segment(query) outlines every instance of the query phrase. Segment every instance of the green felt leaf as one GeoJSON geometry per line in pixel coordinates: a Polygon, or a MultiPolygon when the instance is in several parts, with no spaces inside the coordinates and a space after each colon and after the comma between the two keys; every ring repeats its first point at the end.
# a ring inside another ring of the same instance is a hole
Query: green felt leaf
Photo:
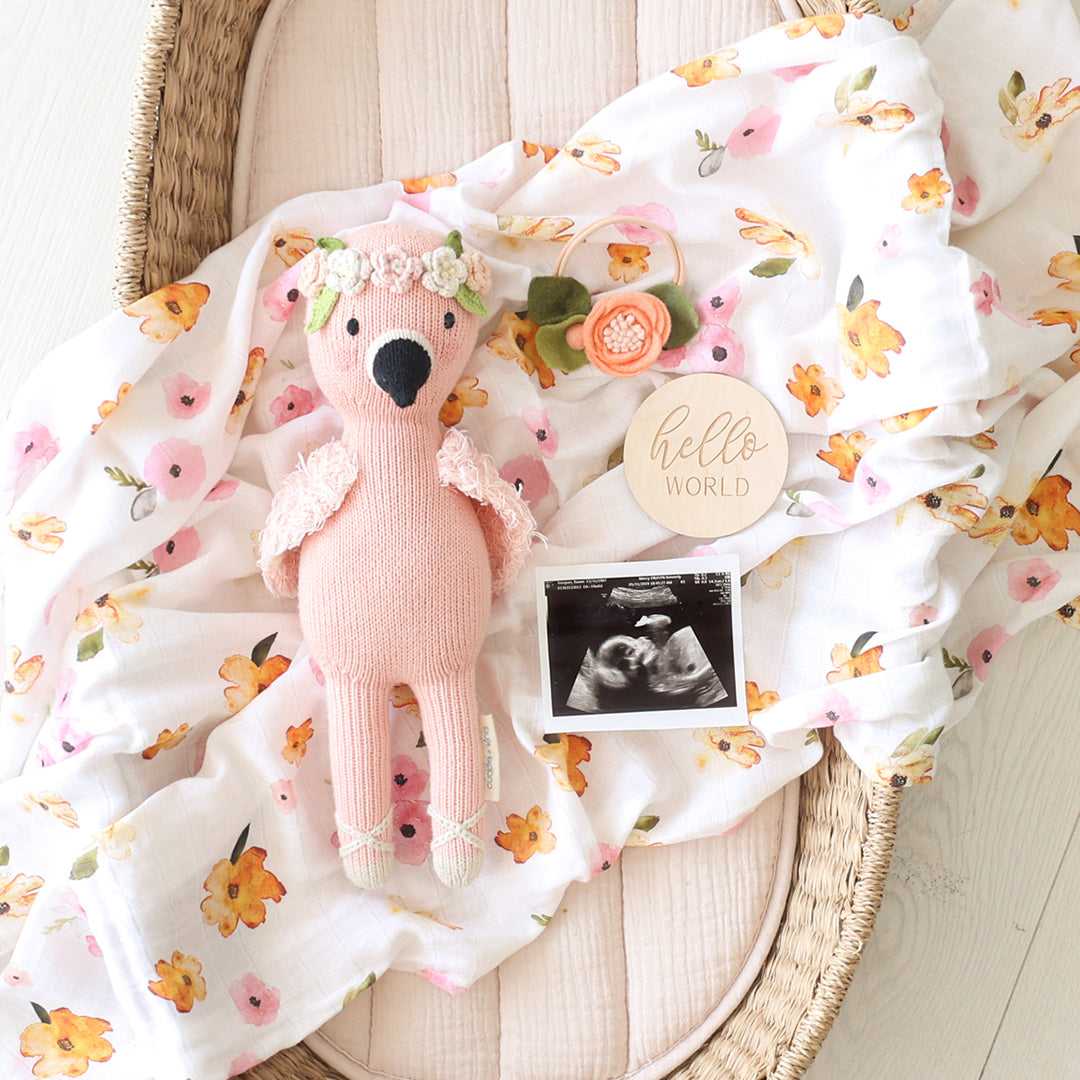
{"type": "Polygon", "coordinates": [[[1022,75],[1019,71],[1014,71],[1011,76],[1005,90],[1014,101],[1019,95],[1025,91],[1026,87],[1025,81],[1022,75]]]}
{"type": "Polygon", "coordinates": [[[850,287],[845,306],[849,312],[853,312],[859,306],[863,299],[864,295],[864,284],[860,276],[856,276],[853,280],[850,287]]]}
{"type": "Polygon", "coordinates": [[[103,648],[103,627],[83,638],[79,641],[77,651],[77,661],[85,661],[90,659],[97,655],[103,648]]]}
{"type": "Polygon", "coordinates": [[[85,853],[77,858],[73,865],[69,875],[71,880],[82,880],[90,877],[98,870],[98,849],[95,848],[89,852],[85,853]]]}
{"type": "Polygon", "coordinates": [[[0,846],[0,867],[8,865],[10,857],[10,848],[6,845],[0,846]]]}
{"type": "Polygon", "coordinates": [[[42,1006],[36,1002],[31,1002],[31,1006],[41,1022],[45,1024],[51,1024],[52,1021],[50,1013],[42,1006]]]}
{"type": "Polygon", "coordinates": [[[244,828],[238,838],[230,855],[230,862],[235,866],[243,852],[248,839],[251,827],[249,822],[244,828]]]}
{"type": "Polygon", "coordinates": [[[868,89],[876,75],[877,67],[874,65],[864,69],[855,76],[851,84],[851,92],[857,92],[868,89]]]}
{"type": "Polygon", "coordinates": [[[251,657],[253,663],[258,669],[265,662],[269,654],[271,648],[277,636],[277,631],[257,643],[252,650],[251,657]]]}
{"type": "Polygon", "coordinates": [[[489,312],[478,293],[464,285],[461,285],[455,297],[460,306],[468,312],[486,318],[489,312]]]}
{"type": "Polygon", "coordinates": [[[322,237],[317,240],[317,246],[325,250],[330,251],[343,249],[347,246],[341,239],[333,237],[322,237]]]}
{"type": "Polygon", "coordinates": [[[587,289],[582,283],[571,277],[559,276],[538,276],[530,282],[528,293],[528,317],[540,326],[561,322],[571,315],[587,315],[592,305],[591,298],[587,289]]]}
{"type": "Polygon", "coordinates": [[[657,815],[643,815],[637,819],[634,829],[646,832],[650,831],[658,824],[660,819],[657,815]]]}
{"type": "Polygon", "coordinates": [[[848,74],[839,84],[834,95],[834,103],[838,113],[844,113],[849,105],[852,86],[852,76],[848,74]]]}
{"type": "Polygon", "coordinates": [[[448,234],[445,242],[445,246],[449,247],[460,257],[463,252],[463,247],[461,234],[459,230],[454,230],[448,234]]]}
{"type": "Polygon", "coordinates": [[[876,633],[876,631],[868,631],[859,635],[852,648],[850,654],[853,659],[861,654],[870,640],[876,633]]]}
{"type": "Polygon", "coordinates": [[[310,334],[316,332],[323,327],[329,318],[339,297],[339,293],[327,286],[323,286],[312,308],[309,320],[304,329],[305,333],[310,334]]]}
{"type": "Polygon", "coordinates": [[[657,296],[666,306],[671,316],[672,327],[669,336],[663,345],[664,349],[677,348],[687,343],[700,329],[700,320],[692,304],[683,289],[673,283],[662,283],[647,289],[647,293],[657,296]]]}
{"type": "Polygon", "coordinates": [[[572,349],[566,341],[566,332],[570,326],[584,322],[586,316],[576,313],[555,324],[541,325],[538,329],[535,339],[535,345],[538,353],[548,366],[569,373],[585,366],[588,362],[588,357],[584,350],[572,349]]]}
{"type": "Polygon", "coordinates": [[[1010,124],[1016,124],[1018,117],[1018,111],[1014,99],[1010,97],[1006,90],[1002,89],[999,93],[998,100],[999,107],[1001,111],[1010,124]]]}
{"type": "Polygon", "coordinates": [[[796,260],[792,258],[787,258],[775,257],[761,262],[751,269],[750,273],[756,277],[769,278],[785,275],[796,260]]]}

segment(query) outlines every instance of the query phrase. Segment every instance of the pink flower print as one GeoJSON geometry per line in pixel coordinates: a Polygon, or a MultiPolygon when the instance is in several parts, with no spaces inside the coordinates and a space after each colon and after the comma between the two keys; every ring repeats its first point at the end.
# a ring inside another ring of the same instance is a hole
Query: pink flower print
{"type": "Polygon", "coordinates": [[[718,553],[715,548],[711,546],[706,545],[704,546],[699,546],[692,549],[689,554],[692,557],[705,557],[717,555],[718,553]]]}
{"type": "Polygon", "coordinates": [[[936,621],[940,613],[938,608],[928,604],[921,604],[911,610],[909,622],[909,626],[913,628],[924,625],[928,625],[936,621]]]}
{"type": "Polygon", "coordinates": [[[979,279],[971,286],[970,291],[975,298],[975,306],[977,311],[986,316],[990,316],[995,305],[1000,303],[1001,297],[999,283],[987,272],[983,272],[979,279]]]}
{"type": "Polygon", "coordinates": [[[684,345],[676,348],[662,351],[656,362],[656,366],[662,369],[673,369],[679,367],[681,363],[685,360],[689,350],[687,346],[684,345]]]}
{"type": "Polygon", "coordinates": [[[843,527],[847,527],[849,523],[845,517],[831,504],[822,500],[816,500],[811,502],[807,502],[806,506],[816,515],[829,523],[843,527]]]}
{"type": "Polygon", "coordinates": [[[235,493],[239,486],[239,481],[232,479],[222,479],[211,489],[204,498],[204,501],[222,501],[229,498],[235,493]]]}
{"type": "Polygon", "coordinates": [[[605,843],[601,843],[591,852],[590,864],[591,876],[595,877],[613,867],[621,852],[621,848],[605,843]]]}
{"type": "Polygon", "coordinates": [[[302,260],[296,263],[281,275],[264,290],[262,300],[264,309],[274,322],[286,322],[291,315],[300,296],[298,281],[302,260]]]}
{"type": "Polygon", "coordinates": [[[424,273],[424,265],[419,257],[409,255],[398,247],[393,247],[371,255],[372,271],[371,279],[372,283],[398,293],[407,293],[424,273]]]}
{"type": "Polygon", "coordinates": [[[1028,602],[1041,599],[1051,592],[1062,576],[1040,557],[1014,561],[1008,564],[1007,571],[1008,584],[1007,590],[1010,597],[1020,602],[1028,602]]]}
{"type": "Polygon", "coordinates": [[[760,106],[749,113],[735,128],[729,136],[726,145],[727,154],[735,158],[751,159],[771,151],[781,120],[781,116],[766,106],[760,106]]]}
{"type": "Polygon", "coordinates": [[[315,399],[311,392],[291,383],[280,395],[271,402],[270,407],[275,419],[275,427],[279,427],[292,420],[312,412],[315,407],[315,399]]]}
{"type": "Polygon", "coordinates": [[[741,341],[729,327],[722,325],[708,325],[702,328],[698,341],[687,350],[688,365],[691,372],[708,372],[728,375],[738,378],[743,376],[745,353],[741,341]]]}
{"type": "Polygon", "coordinates": [[[835,689],[831,689],[824,694],[816,708],[812,709],[807,722],[813,727],[831,727],[837,724],[853,722],[861,719],[861,711],[841,693],[835,689]]]}
{"type": "Polygon", "coordinates": [[[229,1078],[237,1077],[244,1072],[262,1063],[263,1059],[255,1054],[249,1053],[245,1053],[234,1059],[229,1065],[229,1078]]]}
{"type": "Polygon", "coordinates": [[[524,409],[521,415],[526,425],[536,438],[541,455],[546,458],[552,458],[557,452],[559,441],[558,434],[553,429],[546,411],[535,406],[524,409]]]}
{"type": "Polygon", "coordinates": [[[17,432],[12,441],[10,464],[10,469],[15,472],[19,472],[33,465],[50,462],[58,453],[59,445],[44,424],[35,421],[27,429],[17,432]]]}
{"type": "Polygon", "coordinates": [[[86,935],[85,939],[90,955],[100,959],[103,955],[102,951],[94,935],[86,935]]]}
{"type": "Polygon", "coordinates": [[[732,277],[727,279],[701,299],[695,307],[702,325],[728,325],[733,314],[741,300],[741,292],[736,278],[732,277]]]}
{"type": "Polygon", "coordinates": [[[891,487],[888,481],[867,466],[864,462],[860,462],[855,474],[855,485],[867,502],[871,504],[885,497],[890,493],[891,487]]]}
{"type": "Polygon", "coordinates": [[[192,767],[193,776],[199,774],[203,766],[205,759],[207,744],[207,739],[204,738],[197,742],[192,767]]]}
{"type": "Polygon", "coordinates": [[[784,81],[790,83],[809,74],[820,64],[811,62],[810,64],[791,66],[773,69],[772,73],[784,81]]]}
{"type": "MultiPolygon", "coordinates": [[[[642,205],[624,205],[617,208],[614,213],[618,215],[641,218],[654,222],[673,236],[677,233],[676,221],[671,211],[661,204],[654,202],[642,205]]],[[[615,226],[631,244],[652,245],[661,241],[661,235],[645,226],[622,222],[615,226]]]]}
{"type": "Polygon", "coordinates": [[[1004,625],[998,624],[980,632],[970,643],[965,654],[975,676],[981,681],[986,681],[989,665],[1000,650],[1012,637],[1005,630],[1004,625]]]}
{"type": "Polygon", "coordinates": [[[202,449],[182,438],[170,438],[159,443],[152,449],[144,464],[143,474],[148,483],[155,487],[160,496],[167,500],[182,500],[192,497],[206,478],[206,467],[202,449]]]}
{"type": "Polygon", "coordinates": [[[4,982],[13,987],[33,987],[34,983],[28,973],[21,969],[9,964],[5,969],[2,976],[4,982]]]}
{"type": "Polygon", "coordinates": [[[517,490],[532,511],[537,512],[540,503],[549,494],[551,487],[550,477],[542,461],[529,455],[521,455],[506,462],[499,471],[500,476],[517,490]]]}
{"type": "Polygon", "coordinates": [[[887,259],[895,258],[900,252],[899,240],[901,233],[901,227],[895,223],[884,228],[879,239],[874,247],[875,252],[882,258],[887,259]]]}
{"type": "Polygon", "coordinates": [[[946,123],[943,119],[941,127],[940,136],[944,152],[947,154],[951,143],[951,134],[946,123]]]}
{"type": "Polygon", "coordinates": [[[309,654],[308,659],[309,666],[319,686],[325,687],[325,675],[313,656],[309,654]]]}
{"type": "Polygon", "coordinates": [[[197,416],[203,412],[209,403],[211,394],[211,384],[198,382],[185,373],[178,373],[162,381],[168,414],[175,419],[187,419],[197,416]]]}
{"type": "Polygon", "coordinates": [[[252,973],[247,973],[240,979],[232,983],[229,989],[230,996],[236,1005],[244,1022],[256,1026],[264,1026],[275,1021],[280,1005],[280,991],[276,988],[269,986],[252,973]]]}
{"type": "Polygon", "coordinates": [[[161,573],[172,571],[192,561],[199,554],[201,543],[197,531],[192,527],[185,527],[152,551],[152,559],[161,573]]]}
{"type": "MultiPolygon", "coordinates": [[[[51,766],[67,757],[73,756],[84,751],[97,736],[77,729],[71,718],[63,718],[63,722],[58,729],[55,736],[47,743],[43,741],[38,744],[38,758],[43,767],[51,766]]],[[[57,713],[55,719],[61,719],[57,713]]]]}
{"type": "Polygon", "coordinates": [[[393,838],[395,859],[407,865],[419,867],[429,856],[432,833],[432,827],[426,803],[417,801],[399,801],[393,803],[393,838]]]}
{"type": "Polygon", "coordinates": [[[954,184],[954,201],[953,208],[959,214],[966,217],[971,217],[976,211],[980,197],[979,187],[973,177],[967,176],[954,184]]]}
{"type": "Polygon", "coordinates": [[[392,780],[391,797],[394,802],[413,802],[421,799],[428,781],[429,774],[418,766],[411,756],[403,754],[394,757],[391,762],[391,776],[392,780]]]}
{"type": "Polygon", "coordinates": [[[297,805],[294,783],[292,779],[281,779],[270,785],[276,808],[284,815],[290,815],[295,812],[297,805]]]}
{"type": "Polygon", "coordinates": [[[431,969],[423,969],[416,972],[419,976],[425,979],[437,987],[451,994],[456,994],[464,992],[466,988],[458,985],[452,981],[446,973],[431,969]]]}
{"type": "Polygon", "coordinates": [[[88,919],[86,913],[74,890],[70,888],[64,890],[59,894],[59,898],[75,911],[78,916],[84,920],[88,919]]]}

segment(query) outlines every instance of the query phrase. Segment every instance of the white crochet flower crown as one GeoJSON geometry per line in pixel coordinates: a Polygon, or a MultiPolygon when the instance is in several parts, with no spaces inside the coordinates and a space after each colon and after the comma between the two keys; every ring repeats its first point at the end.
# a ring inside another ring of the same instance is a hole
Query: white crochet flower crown
{"type": "Polygon", "coordinates": [[[370,285],[405,294],[417,284],[444,297],[453,299],[468,312],[484,317],[489,314],[481,298],[491,288],[491,273],[481,255],[474,251],[464,252],[460,232],[455,230],[448,235],[445,244],[415,257],[396,246],[369,254],[357,247],[347,247],[341,239],[326,237],[318,239],[316,249],[304,258],[297,281],[297,288],[305,296],[314,301],[305,332],[314,334],[327,322],[340,295],[356,295],[370,285]]]}

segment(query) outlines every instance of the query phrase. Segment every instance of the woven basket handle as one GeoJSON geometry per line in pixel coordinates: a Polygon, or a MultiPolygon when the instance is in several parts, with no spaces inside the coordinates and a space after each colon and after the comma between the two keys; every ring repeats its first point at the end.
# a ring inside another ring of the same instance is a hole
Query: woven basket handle
{"type": "Polygon", "coordinates": [[[660,233],[666,241],[672,253],[675,266],[674,284],[681,288],[685,281],[685,259],[681,248],[672,234],[654,222],[643,218],[620,215],[612,215],[597,220],[576,233],[563,249],[554,269],[554,276],[562,276],[575,248],[595,232],[610,225],[625,223],[643,226],[660,233]]]}

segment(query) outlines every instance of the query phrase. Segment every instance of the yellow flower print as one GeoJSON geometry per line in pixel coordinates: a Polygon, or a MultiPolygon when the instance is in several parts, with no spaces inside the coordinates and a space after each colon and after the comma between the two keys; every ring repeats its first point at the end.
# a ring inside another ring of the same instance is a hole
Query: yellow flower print
{"type": "Polygon", "coordinates": [[[775,590],[780,588],[784,579],[790,576],[792,572],[792,567],[784,552],[783,547],[755,567],[752,572],[757,574],[763,585],[771,590],[775,590]]]}
{"type": "Polygon", "coordinates": [[[1001,129],[1001,133],[1022,150],[1026,150],[1043,138],[1047,131],[1064,120],[1080,108],[1080,84],[1069,89],[1070,79],[1064,76],[1036,93],[1029,91],[1020,94],[1015,101],[1016,119],[1010,126],[1001,129]]]}
{"type": "Polygon", "coordinates": [[[876,673],[883,670],[879,663],[884,646],[877,646],[862,651],[853,656],[846,645],[838,642],[831,651],[830,658],[835,668],[827,673],[827,680],[830,684],[876,673]]]}
{"type": "Polygon", "coordinates": [[[88,1069],[90,1062],[107,1062],[113,1055],[114,1047],[103,1035],[113,1030],[111,1024],[100,1018],[77,1015],[65,1007],[47,1011],[40,1006],[34,1007],[44,1022],[31,1024],[21,1032],[20,1051],[23,1057],[39,1057],[32,1070],[34,1077],[45,1078],[62,1076],[75,1077],[82,1076],[88,1069]]]}
{"type": "Polygon", "coordinates": [[[1000,496],[995,496],[989,507],[982,517],[967,529],[967,534],[973,538],[981,539],[996,547],[1012,529],[1017,511],[1017,505],[1000,496]]]}
{"type": "Polygon", "coordinates": [[[522,140],[523,150],[527,158],[532,158],[539,153],[543,154],[545,164],[549,163],[559,152],[558,148],[530,142],[526,140],[522,140]]]}
{"type": "Polygon", "coordinates": [[[895,788],[902,788],[910,785],[927,783],[932,780],[931,772],[934,766],[934,756],[929,747],[922,745],[898,757],[891,758],[877,765],[875,769],[877,776],[882,783],[895,788]]]}
{"type": "Polygon", "coordinates": [[[460,931],[462,927],[448,923],[438,918],[434,912],[423,910],[416,910],[410,909],[403,898],[397,894],[391,894],[387,899],[391,914],[398,915],[406,913],[427,919],[454,931],[460,931]]]}
{"type": "Polygon", "coordinates": [[[842,304],[837,304],[837,318],[840,330],[841,355],[845,363],[850,367],[857,378],[865,380],[868,369],[881,378],[887,376],[890,370],[889,361],[885,354],[890,351],[898,354],[906,343],[904,335],[878,317],[880,301],[871,300],[860,304],[851,312],[842,304]]]}
{"type": "Polygon", "coordinates": [[[1080,312],[1074,310],[1059,308],[1046,308],[1038,310],[1027,318],[1032,321],[1044,326],[1061,325],[1068,325],[1071,332],[1076,333],[1080,316],[1080,312]]]}
{"type": "Polygon", "coordinates": [[[1072,486],[1072,482],[1059,474],[1042,478],[1022,505],[1018,505],[1011,532],[1016,543],[1024,546],[1032,544],[1041,537],[1053,551],[1069,549],[1068,531],[1080,533],[1080,512],[1067,498],[1072,486]]]}
{"type": "Polygon", "coordinates": [[[79,828],[77,813],[70,803],[51,791],[43,791],[35,793],[29,793],[24,800],[24,806],[30,810],[36,808],[44,812],[66,827],[74,829],[79,828]]]}
{"type": "Polygon", "coordinates": [[[244,829],[231,856],[216,863],[204,883],[203,888],[209,894],[200,905],[205,923],[216,926],[222,937],[229,937],[242,921],[248,928],[256,928],[265,922],[267,911],[265,900],[279,903],[286,894],[286,888],[275,875],[263,866],[268,853],[263,848],[253,847],[240,851],[247,839],[248,829],[244,829]]]}
{"type": "Polygon", "coordinates": [[[1080,254],[1073,252],[1059,252],[1052,257],[1048,270],[1050,276],[1062,280],[1057,288],[1080,293],[1080,254]]]}
{"type": "Polygon", "coordinates": [[[816,249],[808,238],[795,232],[779,222],[763,216],[743,207],[735,209],[735,216],[741,221],[747,223],[747,227],[739,230],[740,236],[765,247],[774,256],[807,259],[814,255],[816,249]]]}
{"type": "Polygon", "coordinates": [[[232,684],[224,690],[229,711],[234,714],[252,701],[288,669],[291,661],[282,655],[270,657],[257,666],[250,657],[237,654],[226,659],[219,669],[219,676],[232,684]]]}
{"type": "Polygon", "coordinates": [[[59,534],[67,530],[67,524],[56,517],[37,512],[24,513],[16,522],[9,525],[10,533],[31,549],[47,553],[55,553],[63,545],[63,538],[59,534]]]}
{"type": "Polygon", "coordinates": [[[1053,614],[1056,618],[1065,623],[1076,627],[1080,627],[1080,597],[1077,597],[1058,608],[1053,614]]]}
{"type": "Polygon", "coordinates": [[[539,355],[534,342],[539,326],[529,318],[522,318],[513,312],[506,311],[502,313],[493,333],[486,344],[487,348],[499,357],[516,361],[526,375],[536,374],[541,388],[546,389],[554,385],[555,379],[553,372],[539,355]]]}
{"type": "Polygon", "coordinates": [[[931,490],[917,497],[916,501],[920,503],[937,519],[948,522],[961,531],[968,531],[977,523],[989,506],[988,498],[975,486],[968,484],[951,484],[931,490]]]}
{"type": "Polygon", "coordinates": [[[524,818],[516,814],[511,814],[506,818],[507,832],[498,831],[495,838],[496,845],[512,853],[515,863],[522,864],[537,853],[548,854],[556,848],[557,839],[551,832],[551,817],[538,805],[534,805],[524,818]]]}
{"type": "Polygon", "coordinates": [[[513,215],[497,215],[497,225],[499,234],[515,248],[521,247],[519,240],[534,240],[564,243],[572,239],[572,234],[565,231],[574,227],[573,219],[555,216],[549,217],[536,217],[513,215]]]}
{"type": "Polygon", "coordinates": [[[915,427],[930,415],[937,407],[930,407],[923,409],[910,411],[880,420],[880,424],[887,432],[896,433],[915,427]]]}
{"type": "Polygon", "coordinates": [[[909,6],[905,11],[893,18],[892,22],[895,28],[899,31],[905,31],[911,26],[911,19],[914,14],[914,6],[909,6]]]}
{"type": "Polygon", "coordinates": [[[44,879],[38,876],[19,873],[13,876],[0,873],[0,918],[18,919],[26,917],[37,897],[38,891],[44,884],[44,879]]]}
{"type": "Polygon", "coordinates": [[[632,283],[649,271],[648,258],[651,253],[649,247],[643,245],[610,243],[607,247],[609,258],[608,272],[612,280],[632,283]]]}
{"type": "Polygon", "coordinates": [[[242,428],[258,381],[266,361],[265,350],[257,346],[250,351],[244,376],[226,422],[226,430],[228,434],[237,434],[242,428]]]}
{"type": "Polygon", "coordinates": [[[478,379],[474,376],[463,376],[457,383],[441,408],[439,414],[439,420],[446,427],[453,427],[463,419],[465,407],[482,407],[488,404],[488,392],[478,386],[478,379]]]}
{"type": "Polygon", "coordinates": [[[275,222],[271,227],[270,245],[275,254],[288,267],[293,266],[307,254],[314,250],[316,245],[315,240],[307,229],[287,229],[285,225],[280,222],[275,222]]]}
{"type": "Polygon", "coordinates": [[[420,194],[432,188],[456,186],[457,180],[456,175],[452,173],[443,173],[429,176],[405,179],[401,180],[404,190],[406,194],[420,194]]]}
{"type": "Polygon", "coordinates": [[[125,314],[137,318],[142,318],[139,328],[142,333],[156,343],[163,344],[171,342],[183,332],[188,331],[196,324],[201,310],[209,298],[210,290],[205,284],[193,283],[173,283],[155,291],[123,309],[125,314]]]}
{"type": "Polygon", "coordinates": [[[98,414],[100,418],[100,422],[91,426],[91,434],[96,434],[104,420],[110,416],[124,399],[132,388],[132,384],[124,382],[118,387],[116,398],[112,400],[107,399],[98,406],[98,414]]]}
{"type": "Polygon", "coordinates": [[[821,127],[849,126],[877,132],[896,132],[914,121],[914,113],[903,103],[892,103],[881,100],[875,102],[869,95],[857,94],[852,96],[842,112],[821,114],[817,119],[816,124],[821,127]]]}
{"type": "Polygon", "coordinates": [[[867,438],[862,431],[856,431],[846,437],[840,434],[834,434],[829,437],[829,450],[818,450],[817,457],[837,469],[840,481],[852,482],[859,463],[868,449],[874,445],[875,440],[867,438]]]}
{"type": "Polygon", "coordinates": [[[10,695],[25,694],[33,687],[44,667],[44,661],[42,655],[36,655],[24,661],[21,660],[21,650],[14,646],[10,646],[7,667],[5,674],[3,686],[4,693],[10,695]]]}
{"type": "Polygon", "coordinates": [[[106,593],[99,597],[80,612],[75,621],[76,629],[84,633],[101,627],[120,642],[133,643],[140,639],[139,629],[143,624],[141,617],[129,610],[126,604],[133,600],[138,601],[151,591],[147,586],[133,590],[121,590],[116,594],[106,593]]]}
{"type": "MultiPolygon", "coordinates": [[[[751,727],[723,727],[694,730],[693,738],[710,749],[718,752],[726,758],[745,769],[749,769],[761,762],[761,756],[758,750],[765,747],[766,743],[761,734],[751,727]]],[[[699,767],[703,767],[703,760],[699,757],[698,762],[699,767]]]]}
{"type": "Polygon", "coordinates": [[[787,381],[787,391],[803,403],[807,415],[813,417],[823,410],[827,414],[831,414],[841,400],[845,396],[838,383],[825,375],[824,370],[820,365],[812,364],[804,370],[801,365],[796,364],[793,369],[794,379],[787,381]]]}
{"type": "Polygon", "coordinates": [[[291,764],[298,766],[306,754],[307,750],[307,744],[313,735],[313,718],[308,718],[301,725],[288,727],[286,731],[286,744],[281,753],[282,757],[291,764]]]}
{"type": "Polygon", "coordinates": [[[813,30],[817,30],[821,37],[827,39],[835,38],[842,33],[845,23],[845,17],[842,13],[811,16],[783,23],[778,28],[783,29],[789,39],[795,39],[807,35],[813,30]]]}
{"type": "Polygon", "coordinates": [[[912,174],[908,179],[909,193],[901,202],[903,209],[920,213],[925,213],[945,207],[945,195],[951,191],[952,187],[944,178],[941,168],[935,168],[925,174],[912,174]]]}
{"type": "Polygon", "coordinates": [[[177,949],[172,955],[171,961],[159,960],[155,965],[155,971],[160,977],[159,981],[149,980],[148,987],[150,992],[173,1003],[179,1013],[189,1013],[195,1002],[205,1000],[207,987],[205,979],[201,976],[202,966],[195,956],[187,956],[177,949]]]}
{"type": "Polygon", "coordinates": [[[173,749],[181,743],[191,730],[190,725],[182,722],[175,731],[164,729],[160,732],[155,743],[143,750],[141,756],[147,760],[152,760],[160,751],[173,749]]]}
{"type": "Polygon", "coordinates": [[[127,822],[121,820],[93,834],[95,840],[106,855],[114,860],[121,861],[128,859],[132,853],[132,844],[136,836],[136,830],[134,826],[127,822]]]}
{"type": "Polygon", "coordinates": [[[688,87],[700,87],[714,81],[735,77],[741,74],[741,70],[734,62],[738,56],[738,50],[729,48],[710,54],[688,63],[672,69],[672,73],[685,80],[688,87]]]}
{"type": "Polygon", "coordinates": [[[391,704],[396,708],[404,709],[407,715],[418,721],[421,719],[418,702],[410,687],[406,684],[396,684],[391,691],[391,704]]]}
{"type": "Polygon", "coordinates": [[[749,681],[745,683],[747,708],[749,714],[765,711],[780,701],[779,694],[774,691],[760,691],[757,682],[749,681]]]}
{"type": "Polygon", "coordinates": [[[585,166],[606,175],[619,171],[620,164],[616,157],[622,152],[619,145],[592,133],[582,133],[576,137],[563,148],[563,152],[585,166]]]}
{"type": "Polygon", "coordinates": [[[559,735],[554,743],[545,742],[534,749],[534,755],[544,763],[552,766],[555,782],[562,790],[575,792],[580,798],[589,784],[579,767],[580,763],[590,761],[591,741],[580,735],[563,733],[559,735]]]}

